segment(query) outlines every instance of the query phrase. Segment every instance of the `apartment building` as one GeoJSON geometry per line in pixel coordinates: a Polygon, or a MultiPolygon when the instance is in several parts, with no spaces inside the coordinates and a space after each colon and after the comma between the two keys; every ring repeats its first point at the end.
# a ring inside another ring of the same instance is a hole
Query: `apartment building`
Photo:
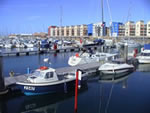
{"type": "Polygon", "coordinates": [[[48,31],[48,36],[69,36],[73,37],[86,36],[91,36],[95,37],[104,36],[130,36],[128,37],[133,36],[139,37],[144,36],[149,36],[150,38],[150,21],[146,24],[143,23],[145,22],[141,20],[135,23],[133,21],[129,21],[124,24],[120,22],[112,22],[110,27],[108,28],[106,27],[105,22],[101,23],[103,22],[94,23],[86,25],[85,24],[81,25],[69,26],[64,26],[60,27],[54,26],[49,26],[48,31]]]}
{"type": "Polygon", "coordinates": [[[65,26],[64,29],[64,36],[69,36],[69,26],[65,26]]]}
{"type": "Polygon", "coordinates": [[[96,37],[101,36],[105,36],[106,35],[105,32],[106,32],[105,29],[105,22],[101,23],[103,22],[98,22],[100,23],[94,23],[93,26],[93,36],[96,37]]]}
{"type": "Polygon", "coordinates": [[[87,25],[83,24],[84,25],[80,25],[80,36],[87,36],[87,25]]]}
{"type": "Polygon", "coordinates": [[[55,36],[55,30],[56,26],[49,26],[48,31],[48,36],[55,36]]]}
{"type": "Polygon", "coordinates": [[[122,36],[120,37],[125,36],[125,25],[123,24],[121,25],[119,25],[119,29],[118,36],[122,36]]]}
{"type": "Polygon", "coordinates": [[[148,26],[144,25],[144,21],[140,20],[141,21],[136,22],[135,32],[135,36],[146,36],[146,31],[147,27],[148,26]]]}
{"type": "Polygon", "coordinates": [[[129,22],[125,23],[125,36],[135,36],[135,23],[132,21],[127,21],[129,22]]]}
{"type": "Polygon", "coordinates": [[[147,36],[149,36],[150,38],[150,20],[147,24],[147,36]]]}
{"type": "Polygon", "coordinates": [[[74,25],[74,36],[80,36],[80,25],[76,25],[75,27],[74,25]]]}
{"type": "Polygon", "coordinates": [[[123,23],[119,22],[112,22],[110,28],[111,32],[110,36],[114,36],[115,37],[121,35],[123,35],[124,28],[123,30],[124,26],[123,23]]]}

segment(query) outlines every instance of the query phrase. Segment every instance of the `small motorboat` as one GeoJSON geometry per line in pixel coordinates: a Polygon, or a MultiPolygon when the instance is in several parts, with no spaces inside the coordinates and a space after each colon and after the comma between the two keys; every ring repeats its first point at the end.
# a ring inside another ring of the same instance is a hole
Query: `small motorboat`
{"type": "MultiPolygon", "coordinates": [[[[75,73],[68,73],[64,75],[57,75],[55,69],[49,67],[43,66],[38,69],[36,69],[33,73],[29,74],[27,78],[24,80],[16,82],[16,87],[22,91],[25,95],[37,95],[51,93],[61,92],[65,92],[65,90],[67,90],[71,89],[75,86],[75,82],[76,78],[75,73]]],[[[83,73],[85,74],[81,74],[81,83],[85,80],[87,73],[83,73]]]]}
{"type": "Polygon", "coordinates": [[[107,63],[103,64],[99,67],[99,71],[103,74],[119,74],[127,72],[131,72],[134,71],[134,66],[132,64],[128,64],[124,62],[118,61],[114,61],[107,63]]]}
{"type": "Polygon", "coordinates": [[[94,56],[93,58],[93,55],[89,55],[91,54],[86,52],[85,53],[81,53],[81,54],[76,53],[76,55],[75,56],[71,56],[68,61],[68,64],[71,66],[75,66],[80,64],[84,64],[88,63],[97,62],[97,60],[94,56]]]}
{"type": "Polygon", "coordinates": [[[139,63],[144,64],[150,64],[150,49],[146,49],[142,51],[140,55],[136,57],[138,59],[139,63]]]}
{"type": "Polygon", "coordinates": [[[98,52],[91,54],[93,53],[83,52],[85,53],[83,53],[78,54],[77,52],[75,56],[71,56],[68,61],[68,63],[70,66],[74,66],[82,64],[90,63],[104,61],[105,60],[109,60],[113,59],[119,55],[116,53],[110,53],[98,52]]]}

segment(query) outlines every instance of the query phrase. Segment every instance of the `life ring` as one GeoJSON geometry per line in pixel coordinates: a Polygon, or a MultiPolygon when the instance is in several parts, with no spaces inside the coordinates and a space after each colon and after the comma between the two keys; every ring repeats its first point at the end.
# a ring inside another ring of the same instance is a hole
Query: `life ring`
{"type": "Polygon", "coordinates": [[[43,70],[45,70],[49,68],[45,66],[42,66],[38,69],[43,70]]]}

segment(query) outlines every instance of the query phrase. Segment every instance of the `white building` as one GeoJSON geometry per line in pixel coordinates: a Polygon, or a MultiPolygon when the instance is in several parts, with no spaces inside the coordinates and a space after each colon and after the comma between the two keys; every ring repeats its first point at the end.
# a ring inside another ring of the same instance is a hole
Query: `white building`
{"type": "Polygon", "coordinates": [[[75,25],[74,28],[74,36],[80,36],[80,25],[75,25]]]}
{"type": "Polygon", "coordinates": [[[69,36],[69,26],[65,26],[64,29],[64,36],[69,36]]]}
{"type": "Polygon", "coordinates": [[[105,36],[106,35],[105,32],[105,23],[101,24],[103,23],[101,22],[98,23],[94,23],[93,26],[93,35],[94,37],[101,36],[105,36]]]}
{"type": "Polygon", "coordinates": [[[87,36],[87,25],[83,24],[84,25],[80,25],[80,36],[87,36]]]}
{"type": "Polygon", "coordinates": [[[141,21],[136,22],[135,32],[135,36],[146,36],[146,26],[144,25],[144,21],[140,20],[141,21]]]}
{"type": "Polygon", "coordinates": [[[135,23],[132,21],[127,21],[129,22],[125,23],[125,36],[135,36],[135,23]]]}
{"type": "Polygon", "coordinates": [[[147,36],[150,37],[150,21],[148,22],[147,23],[147,36]]]}

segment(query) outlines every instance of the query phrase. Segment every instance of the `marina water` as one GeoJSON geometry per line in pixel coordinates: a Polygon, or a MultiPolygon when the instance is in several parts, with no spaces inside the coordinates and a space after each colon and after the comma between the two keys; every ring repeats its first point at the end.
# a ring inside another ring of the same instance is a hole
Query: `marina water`
{"type": "MultiPolygon", "coordinates": [[[[78,113],[150,113],[150,75],[150,65],[145,65],[141,64],[137,66],[136,71],[130,74],[118,77],[117,79],[113,78],[108,80],[100,79],[99,73],[93,75],[88,79],[87,84],[84,85],[79,92],[78,97],[78,113]]],[[[25,96],[17,92],[9,94],[5,96],[0,99],[0,113],[22,113],[20,112],[29,113],[74,113],[74,91],[66,93],[58,94],[52,94],[36,96],[25,96]]],[[[29,67],[31,71],[43,65],[50,66],[54,68],[64,67],[68,66],[67,61],[70,56],[76,54],[73,52],[69,52],[67,53],[49,54],[22,56],[3,57],[3,73],[5,76],[9,76],[9,73],[12,69],[15,73],[15,76],[27,73],[27,68],[29,67]],[[43,58],[50,58],[51,64],[45,63],[44,65],[43,58]]]]}

